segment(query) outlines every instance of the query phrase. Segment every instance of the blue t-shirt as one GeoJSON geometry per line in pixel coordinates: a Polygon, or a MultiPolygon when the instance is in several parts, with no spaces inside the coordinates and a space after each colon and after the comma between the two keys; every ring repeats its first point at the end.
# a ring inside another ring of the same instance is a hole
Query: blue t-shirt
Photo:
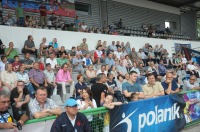
{"type": "MultiPolygon", "coordinates": [[[[173,80],[172,82],[172,86],[171,90],[175,91],[178,87],[177,83],[173,80]]],[[[168,85],[165,81],[161,83],[165,91],[166,89],[167,91],[168,85]]],[[[166,94],[166,93],[165,92],[165,94],[166,94]]]]}
{"type": "Polygon", "coordinates": [[[131,84],[128,82],[126,82],[122,84],[122,91],[128,90],[126,91],[130,92],[143,92],[141,85],[138,83],[131,84]]]}
{"type": "Polygon", "coordinates": [[[50,41],[49,45],[51,45],[55,48],[58,48],[58,43],[54,43],[54,46],[52,41],[51,43],[50,41]]]}

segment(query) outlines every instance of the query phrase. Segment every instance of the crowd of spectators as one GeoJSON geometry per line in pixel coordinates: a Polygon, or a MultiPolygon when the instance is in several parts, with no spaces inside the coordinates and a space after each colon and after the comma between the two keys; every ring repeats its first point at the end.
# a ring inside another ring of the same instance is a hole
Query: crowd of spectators
{"type": "MultiPolygon", "coordinates": [[[[23,125],[26,120],[34,118],[40,118],[53,115],[59,115],[62,113],[61,108],[50,98],[55,95],[59,95],[64,103],[70,96],[77,100],[77,103],[70,104],[66,102],[66,111],[70,112],[75,111],[95,108],[103,106],[110,108],[125,102],[134,101],[149,98],[153,98],[170,94],[175,94],[180,92],[183,90],[199,90],[199,65],[194,56],[191,60],[187,60],[183,54],[179,53],[173,54],[170,59],[167,49],[162,44],[153,46],[147,43],[137,51],[134,47],[131,47],[129,42],[112,41],[108,46],[106,41],[98,40],[96,46],[96,50],[89,50],[89,45],[85,37],[80,44],[69,49],[67,49],[63,46],[59,45],[58,40],[54,37],[52,42],[47,42],[46,38],[44,37],[39,47],[36,47],[34,41],[33,36],[29,35],[23,46],[22,51],[24,54],[23,59],[20,59],[19,54],[15,48],[14,43],[10,41],[8,48],[5,49],[4,55],[1,56],[0,69],[1,73],[0,88],[0,103],[6,99],[6,103],[0,105],[0,111],[5,113],[5,117],[1,115],[2,119],[1,122],[6,124],[4,118],[10,120],[9,112],[7,112],[9,102],[13,110],[21,112],[14,113],[14,118],[23,125]],[[73,73],[77,73],[77,84],[72,76],[73,73]],[[30,55],[35,56],[36,60],[31,60],[30,55]],[[76,108],[71,109],[72,105],[76,108]]],[[[8,125],[0,125],[0,128],[11,128],[15,127],[12,123],[8,125]]],[[[92,116],[86,116],[90,124],[94,123],[92,116]]],[[[4,44],[0,41],[2,45],[4,44]]]]}

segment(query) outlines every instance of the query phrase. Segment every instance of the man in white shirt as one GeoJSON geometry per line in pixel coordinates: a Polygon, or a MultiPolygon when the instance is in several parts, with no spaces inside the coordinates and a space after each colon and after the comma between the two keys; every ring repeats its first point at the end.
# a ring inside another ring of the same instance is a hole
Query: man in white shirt
{"type": "Polygon", "coordinates": [[[0,72],[5,70],[5,64],[8,63],[7,60],[6,56],[2,55],[1,57],[0,68],[0,72]]]}
{"type": "Polygon", "coordinates": [[[103,74],[107,75],[106,67],[107,66],[103,65],[102,64],[101,69],[98,70],[96,74],[97,75],[101,73],[105,73],[103,74]]]}
{"type": "Polygon", "coordinates": [[[195,75],[198,79],[199,77],[198,69],[195,65],[194,67],[192,60],[190,60],[188,65],[187,66],[186,73],[191,75],[195,75]]]}
{"type": "Polygon", "coordinates": [[[114,42],[113,40],[111,45],[109,45],[109,49],[113,51],[117,51],[117,47],[115,45],[115,40],[114,42]]]}
{"type": "Polygon", "coordinates": [[[56,57],[54,53],[51,53],[50,56],[50,58],[46,59],[46,64],[49,63],[51,64],[51,68],[53,69],[57,69],[56,68],[60,66],[57,64],[57,62],[56,57]]]}
{"type": "Polygon", "coordinates": [[[85,25],[85,22],[82,22],[81,29],[84,33],[85,29],[86,31],[87,25],[85,25]]]}
{"type": "Polygon", "coordinates": [[[188,91],[189,90],[200,90],[200,87],[196,80],[196,76],[195,75],[191,75],[189,80],[186,80],[184,83],[188,91]]]}
{"type": "Polygon", "coordinates": [[[117,51],[114,52],[114,53],[119,60],[120,58],[120,57],[123,53],[122,54],[122,50],[121,46],[118,46],[117,51]]]}

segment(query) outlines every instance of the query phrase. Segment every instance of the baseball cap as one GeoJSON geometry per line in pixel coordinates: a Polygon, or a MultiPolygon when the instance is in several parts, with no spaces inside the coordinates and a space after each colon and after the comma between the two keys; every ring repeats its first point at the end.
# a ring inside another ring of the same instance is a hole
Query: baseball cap
{"type": "Polygon", "coordinates": [[[70,106],[68,107],[72,107],[78,105],[75,99],[70,98],[70,99],[67,100],[64,105],[67,107],[70,106]]]}

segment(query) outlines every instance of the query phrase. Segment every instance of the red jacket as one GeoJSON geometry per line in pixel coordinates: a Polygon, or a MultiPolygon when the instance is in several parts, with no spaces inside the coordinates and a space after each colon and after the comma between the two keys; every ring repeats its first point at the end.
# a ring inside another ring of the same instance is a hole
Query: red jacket
{"type": "MultiPolygon", "coordinates": [[[[99,57],[98,56],[97,52],[95,50],[94,55],[94,61],[96,62],[99,57]]],[[[102,51],[101,57],[104,57],[104,55],[102,51]]]]}

